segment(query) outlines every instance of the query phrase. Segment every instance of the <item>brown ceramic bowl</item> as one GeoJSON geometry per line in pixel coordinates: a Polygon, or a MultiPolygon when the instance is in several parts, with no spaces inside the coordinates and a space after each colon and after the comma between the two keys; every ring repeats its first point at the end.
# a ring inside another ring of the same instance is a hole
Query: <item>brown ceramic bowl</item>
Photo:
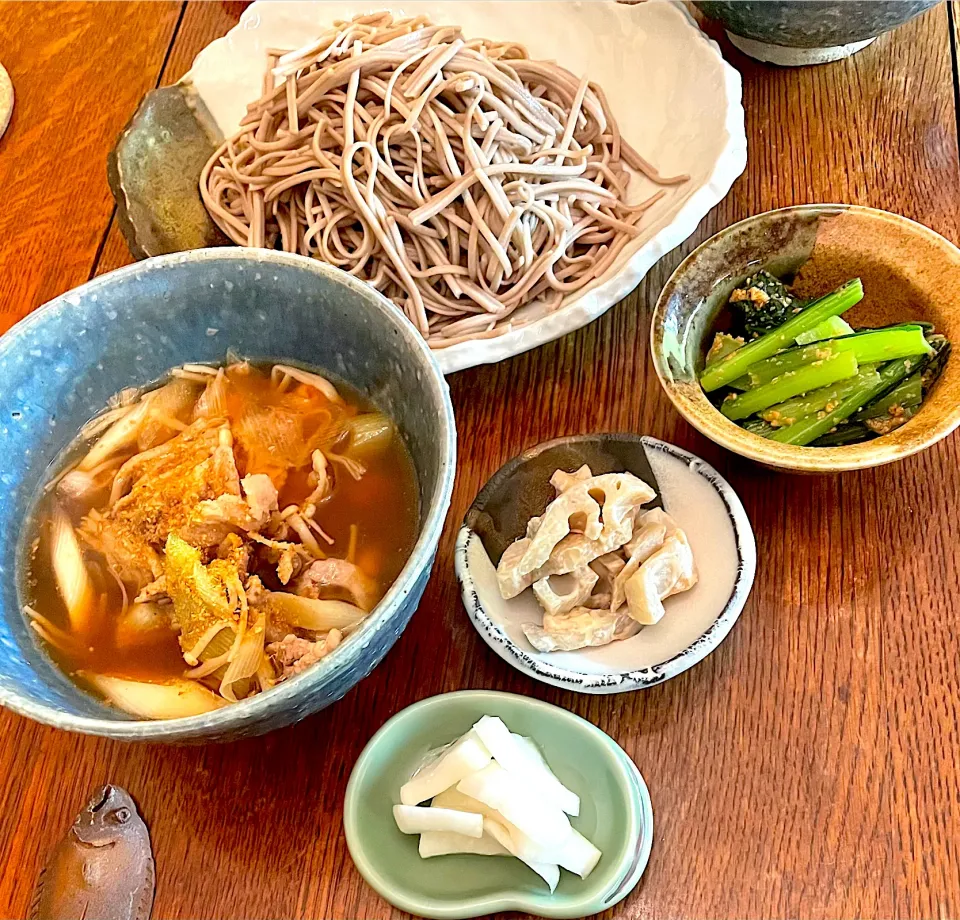
{"type": "Polygon", "coordinates": [[[651,324],[652,353],[658,376],[675,407],[699,431],[722,446],[767,466],[799,472],[817,473],[869,468],[898,460],[931,446],[960,425],[960,353],[954,354],[918,413],[901,428],[866,443],[841,447],[823,448],[786,446],[746,431],[714,409],[699,385],[697,375],[703,369],[705,347],[715,321],[737,282],[762,267],[777,275],[796,275],[795,290],[808,298],[828,292],[855,276],[863,279],[865,299],[844,316],[854,327],[875,326],[910,320],[929,321],[952,342],[960,344],[960,249],[933,231],[904,217],[875,209],[842,205],[804,205],[760,214],[729,227],[702,244],[675,271],[661,293],[651,324]]]}

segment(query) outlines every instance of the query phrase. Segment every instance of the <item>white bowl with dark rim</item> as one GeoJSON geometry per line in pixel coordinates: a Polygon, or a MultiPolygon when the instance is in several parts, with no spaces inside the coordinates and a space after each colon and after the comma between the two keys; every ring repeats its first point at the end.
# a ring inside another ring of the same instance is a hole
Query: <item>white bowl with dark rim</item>
{"type": "Polygon", "coordinates": [[[756,566],[756,548],[753,532],[745,511],[733,489],[713,467],[687,451],[651,437],[626,434],[570,436],[536,445],[504,465],[485,485],[466,514],[455,548],[455,568],[466,612],[483,639],[502,659],[535,679],[562,688],[593,694],[618,693],[655,686],[691,668],[712,652],[730,633],[752,588],[756,566]],[[505,547],[523,535],[528,518],[541,512],[554,495],[548,479],[556,468],[572,472],[587,462],[594,474],[630,471],[655,488],[659,497],[644,507],[660,507],[673,516],[690,541],[700,577],[694,589],[666,600],[666,614],[658,624],[644,627],[636,636],[604,646],[568,652],[538,652],[525,638],[520,624],[539,621],[542,613],[530,589],[507,601],[499,595],[495,568],[505,547]]]}

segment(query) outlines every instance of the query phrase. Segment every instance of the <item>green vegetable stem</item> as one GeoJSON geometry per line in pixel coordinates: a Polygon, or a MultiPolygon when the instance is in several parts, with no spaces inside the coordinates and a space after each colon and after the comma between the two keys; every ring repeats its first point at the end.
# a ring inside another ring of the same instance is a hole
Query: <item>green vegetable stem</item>
{"type": "Polygon", "coordinates": [[[788,350],[753,365],[747,372],[748,388],[764,385],[779,376],[816,360],[821,360],[831,354],[848,351],[854,354],[860,364],[878,363],[916,355],[931,354],[933,350],[924,336],[923,329],[918,325],[910,325],[871,330],[788,350]]]}
{"type": "Polygon", "coordinates": [[[843,446],[864,441],[875,437],[875,433],[869,430],[863,423],[855,422],[841,424],[831,431],[814,441],[811,446],[820,447],[830,447],[843,446]]]}
{"type": "Polygon", "coordinates": [[[855,376],[858,371],[858,364],[855,356],[850,352],[843,352],[823,360],[817,361],[784,374],[767,384],[740,394],[731,394],[721,405],[721,413],[733,420],[742,419],[759,412],[792,397],[833,384],[840,380],[855,376]]]}
{"type": "Polygon", "coordinates": [[[796,336],[814,328],[828,318],[841,314],[859,302],[863,296],[862,282],[858,277],[833,292],[813,302],[805,309],[792,317],[776,329],[726,355],[705,370],[700,378],[704,391],[710,392],[730,383],[745,373],[754,364],[770,357],[794,342],[796,336]]]}
{"type": "Polygon", "coordinates": [[[921,374],[917,372],[904,380],[888,393],[867,405],[853,417],[857,420],[862,420],[887,416],[891,408],[896,406],[907,407],[913,407],[919,405],[922,400],[922,385],[921,374]]]}
{"type": "Polygon", "coordinates": [[[839,423],[847,419],[870,402],[882,395],[919,369],[926,363],[925,358],[907,357],[884,364],[877,372],[881,382],[866,385],[855,390],[830,412],[819,412],[805,417],[788,427],[779,429],[771,438],[779,442],[799,446],[805,446],[825,435],[839,423]]]}
{"type": "Polygon", "coordinates": [[[706,365],[710,366],[720,359],[743,345],[744,343],[743,339],[734,337],[726,333],[717,333],[713,342],[706,356],[706,365]]]}
{"type": "Polygon", "coordinates": [[[751,417],[743,421],[741,425],[745,430],[763,437],[768,437],[774,433],[777,429],[767,422],[755,417],[751,417]]]}
{"type": "Polygon", "coordinates": [[[823,322],[813,329],[799,335],[795,339],[797,345],[801,346],[826,339],[852,334],[854,330],[842,317],[834,316],[823,322]]]}
{"type": "Polygon", "coordinates": [[[874,365],[860,367],[856,376],[843,380],[838,383],[807,392],[799,396],[777,404],[759,413],[762,419],[778,427],[785,427],[806,416],[824,410],[829,411],[858,388],[877,383],[880,379],[874,365]]]}

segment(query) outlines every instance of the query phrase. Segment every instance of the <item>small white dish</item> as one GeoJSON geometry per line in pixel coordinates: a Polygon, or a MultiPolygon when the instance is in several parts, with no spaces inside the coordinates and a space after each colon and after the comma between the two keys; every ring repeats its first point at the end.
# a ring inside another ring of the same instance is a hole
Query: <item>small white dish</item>
{"type": "MultiPolygon", "coordinates": [[[[426,14],[436,22],[460,24],[466,35],[521,42],[535,58],[554,60],[578,75],[587,74],[605,90],[624,137],[665,175],[690,174],[690,182],[673,188],[644,216],[643,231],[605,275],[552,314],[530,308],[523,319],[528,323],[497,338],[462,343],[433,353],[444,373],[502,360],[553,340],[590,323],[633,290],[661,257],[690,237],[708,211],[724,197],[747,164],[740,74],[724,61],[717,44],[705,36],[682,4],[661,0],[627,4],[606,0],[559,2],[552,0],[471,0],[454,4],[440,0],[268,0],[260,0],[246,9],[236,27],[201,51],[183,82],[191,82],[225,136],[236,131],[250,101],[259,98],[267,47],[301,47],[338,19],[381,8],[402,15],[426,14]]],[[[631,182],[629,201],[636,202],[650,194],[651,184],[638,174],[631,182]]]]}
{"type": "Polygon", "coordinates": [[[707,463],[686,451],[655,438],[625,434],[574,436],[540,444],[504,465],[485,486],[466,515],[455,546],[455,567],[466,611],[485,642],[504,660],[537,680],[563,688],[594,694],[619,693],[653,686],[679,674],[705,658],[726,638],[743,608],[754,581],[756,565],[755,539],[746,512],[731,486],[707,463]],[[601,647],[568,652],[541,653],[529,645],[520,624],[540,621],[542,612],[530,588],[509,601],[500,597],[492,553],[500,558],[492,538],[482,539],[480,533],[497,533],[501,545],[520,536],[530,515],[541,513],[552,493],[547,480],[557,467],[572,472],[586,462],[595,473],[630,471],[657,489],[664,508],[686,533],[701,577],[694,589],[666,600],[666,614],[658,624],[644,627],[636,636],[601,647]]]}

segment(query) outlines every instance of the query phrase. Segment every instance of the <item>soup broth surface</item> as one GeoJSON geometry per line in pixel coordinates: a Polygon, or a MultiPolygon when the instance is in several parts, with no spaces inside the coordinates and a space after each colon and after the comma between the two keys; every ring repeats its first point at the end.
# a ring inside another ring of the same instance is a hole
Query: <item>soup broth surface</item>
{"type": "Polygon", "coordinates": [[[409,453],[392,423],[361,395],[296,368],[239,362],[219,369],[190,365],[177,369],[163,386],[145,394],[95,438],[81,436],[65,451],[32,516],[28,562],[22,586],[27,617],[54,661],[81,685],[138,715],[161,718],[188,713],[141,712],[139,699],[114,698],[109,678],[168,685],[195,684],[198,706],[210,693],[217,705],[257,693],[298,672],[346,640],[398,576],[417,538],[419,515],[416,479],[409,453]],[[254,672],[223,686],[231,661],[248,653],[254,672]],[[139,429],[123,438],[121,427],[140,411],[139,429]],[[173,543],[186,560],[186,567],[171,565],[173,543]],[[193,653],[214,632],[206,651],[193,653]]]}

